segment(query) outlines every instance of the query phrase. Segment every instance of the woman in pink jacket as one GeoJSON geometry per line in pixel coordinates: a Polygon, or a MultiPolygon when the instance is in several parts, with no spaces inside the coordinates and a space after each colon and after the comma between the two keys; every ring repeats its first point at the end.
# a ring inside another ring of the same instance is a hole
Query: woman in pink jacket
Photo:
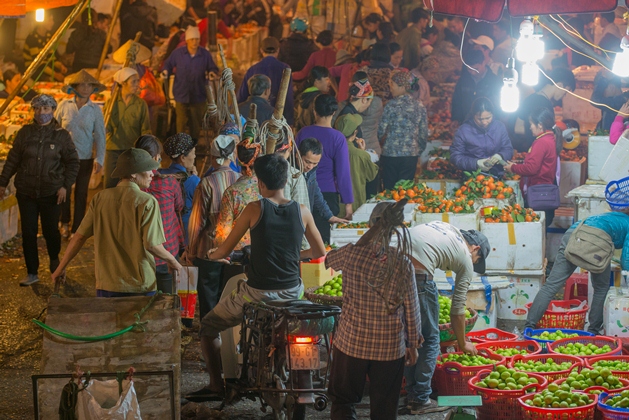
{"type": "Polygon", "coordinates": [[[610,132],[609,139],[611,144],[616,144],[618,140],[622,134],[625,130],[629,129],[629,119],[626,118],[629,114],[629,102],[623,105],[619,111],[618,115],[615,118],[610,128],[610,132]]]}

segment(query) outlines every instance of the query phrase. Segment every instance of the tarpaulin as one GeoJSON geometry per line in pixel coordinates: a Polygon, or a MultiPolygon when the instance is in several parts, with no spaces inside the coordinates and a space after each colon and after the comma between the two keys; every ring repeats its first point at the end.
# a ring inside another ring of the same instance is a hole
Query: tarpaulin
{"type": "MultiPolygon", "coordinates": [[[[423,0],[428,11],[432,10],[436,13],[466,17],[491,22],[500,20],[506,3],[510,16],[515,17],[551,14],[607,12],[615,9],[617,5],[617,0],[572,0],[566,1],[550,0],[455,0],[423,0]]],[[[629,5],[629,0],[624,1],[629,5]]]]}
{"type": "Polygon", "coordinates": [[[72,6],[78,3],[78,0],[2,0],[2,7],[0,10],[0,17],[23,17],[28,12],[40,9],[48,9],[67,6],[72,6]]]}

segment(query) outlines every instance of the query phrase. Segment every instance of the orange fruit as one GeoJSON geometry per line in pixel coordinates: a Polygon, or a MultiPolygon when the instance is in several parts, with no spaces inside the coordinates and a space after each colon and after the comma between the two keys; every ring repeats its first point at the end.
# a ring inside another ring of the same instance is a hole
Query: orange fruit
{"type": "Polygon", "coordinates": [[[485,223],[492,223],[493,221],[493,219],[489,217],[487,218],[485,218],[485,223]]]}
{"type": "Polygon", "coordinates": [[[505,199],[505,198],[504,194],[500,193],[495,197],[498,199],[505,199]]]}
{"type": "Polygon", "coordinates": [[[485,178],[485,176],[483,175],[479,175],[475,178],[477,179],[475,180],[479,182],[484,180],[485,178]]]}
{"type": "Polygon", "coordinates": [[[531,215],[526,215],[525,218],[525,222],[531,222],[533,219],[531,215]]]}

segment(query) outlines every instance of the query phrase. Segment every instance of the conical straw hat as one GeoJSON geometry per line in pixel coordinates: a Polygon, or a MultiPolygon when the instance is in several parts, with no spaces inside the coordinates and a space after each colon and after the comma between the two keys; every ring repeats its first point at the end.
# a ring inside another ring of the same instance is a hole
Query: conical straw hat
{"type": "Polygon", "coordinates": [[[90,74],[84,69],[83,69],[78,72],[70,75],[65,78],[65,86],[63,86],[62,91],[66,93],[71,93],[71,86],[84,83],[90,84],[94,86],[94,93],[100,92],[106,90],[106,86],[102,84],[94,77],[90,74]]]}
{"type": "MultiPolygon", "coordinates": [[[[130,49],[133,43],[133,40],[129,40],[117,50],[113,54],[113,58],[116,62],[121,64],[125,62],[128,50],[130,49]]],[[[139,64],[151,58],[152,54],[150,50],[146,47],[139,43],[137,43],[139,49],[136,55],[135,63],[139,64]]]]}

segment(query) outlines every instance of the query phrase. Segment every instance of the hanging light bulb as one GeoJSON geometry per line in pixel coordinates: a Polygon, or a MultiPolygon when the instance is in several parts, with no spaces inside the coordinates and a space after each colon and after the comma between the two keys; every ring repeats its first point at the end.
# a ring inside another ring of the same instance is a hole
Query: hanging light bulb
{"type": "Polygon", "coordinates": [[[629,77],[629,33],[622,38],[620,46],[622,50],[622,52],[616,54],[616,55],[612,69],[612,72],[616,75],[620,77],[629,77]]]}
{"type": "Polygon", "coordinates": [[[35,16],[36,22],[44,22],[45,14],[45,13],[44,9],[36,9],[36,14],[35,16]]]}
{"type": "Polygon", "coordinates": [[[505,112],[509,113],[514,112],[518,109],[520,96],[519,90],[517,86],[518,78],[518,74],[515,68],[515,60],[511,56],[508,60],[503,79],[504,85],[501,90],[501,109],[505,112]]]}
{"type": "Polygon", "coordinates": [[[539,82],[539,68],[535,62],[528,62],[523,64],[522,69],[522,83],[529,86],[536,86],[539,82]]]}
{"type": "Polygon", "coordinates": [[[535,26],[533,22],[529,17],[520,24],[520,37],[516,45],[516,55],[518,60],[524,62],[534,62],[543,58],[544,56],[544,43],[541,39],[542,35],[541,33],[535,33],[535,26]]]}

